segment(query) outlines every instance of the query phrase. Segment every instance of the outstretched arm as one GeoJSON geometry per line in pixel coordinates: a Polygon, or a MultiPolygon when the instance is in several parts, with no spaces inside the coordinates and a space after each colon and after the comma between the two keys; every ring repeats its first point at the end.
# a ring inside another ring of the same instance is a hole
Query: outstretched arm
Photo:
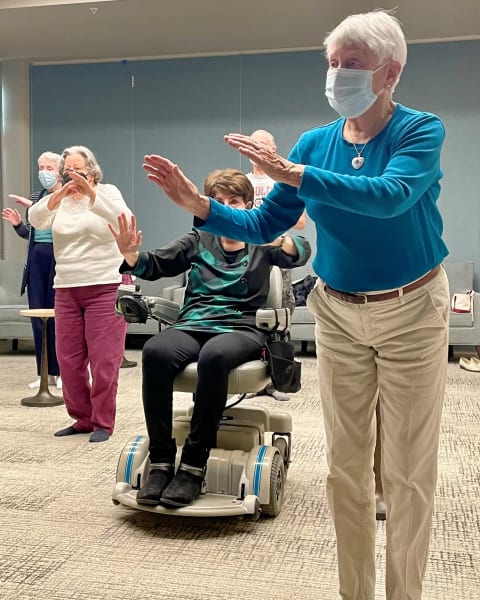
{"type": "Polygon", "coordinates": [[[17,203],[27,208],[29,208],[33,203],[30,199],[19,195],[13,194],[9,194],[8,197],[13,200],[17,203]]]}
{"type": "Polygon", "coordinates": [[[198,189],[192,181],[188,179],[178,166],[166,158],[159,155],[145,155],[144,160],[143,169],[148,173],[147,178],[160,187],[171,200],[180,207],[201,219],[206,220],[210,212],[210,201],[208,197],[201,195],[198,189]]]}

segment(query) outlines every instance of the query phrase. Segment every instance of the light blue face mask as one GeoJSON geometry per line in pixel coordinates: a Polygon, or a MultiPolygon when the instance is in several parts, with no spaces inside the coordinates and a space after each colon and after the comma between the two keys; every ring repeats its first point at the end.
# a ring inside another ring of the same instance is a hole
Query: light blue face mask
{"type": "Polygon", "coordinates": [[[49,190],[53,188],[56,184],[58,180],[57,174],[54,172],[46,170],[40,170],[38,174],[38,178],[43,188],[49,190]]]}
{"type": "Polygon", "coordinates": [[[326,89],[325,94],[331,107],[342,116],[346,118],[355,118],[363,114],[375,103],[377,96],[372,89],[372,84],[373,74],[385,66],[390,61],[387,61],[376,69],[375,71],[363,69],[337,68],[332,68],[328,70],[326,78],[326,89]]]}

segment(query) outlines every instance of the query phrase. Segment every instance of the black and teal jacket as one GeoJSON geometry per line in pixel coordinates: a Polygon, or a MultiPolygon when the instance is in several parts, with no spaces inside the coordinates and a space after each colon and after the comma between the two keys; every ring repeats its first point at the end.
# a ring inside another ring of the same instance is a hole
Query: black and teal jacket
{"type": "Polygon", "coordinates": [[[138,262],[133,271],[125,261],[120,268],[120,273],[129,272],[147,280],[156,280],[162,277],[169,277],[178,275],[189,270],[184,303],[177,320],[173,327],[184,330],[219,333],[237,331],[258,331],[255,326],[255,314],[257,309],[265,307],[269,289],[270,271],[273,265],[284,269],[304,265],[310,256],[311,251],[309,243],[301,236],[291,236],[299,254],[295,258],[287,254],[279,247],[246,244],[244,249],[233,252],[225,251],[222,247],[218,236],[195,229],[158,250],[140,253],[138,262]]]}

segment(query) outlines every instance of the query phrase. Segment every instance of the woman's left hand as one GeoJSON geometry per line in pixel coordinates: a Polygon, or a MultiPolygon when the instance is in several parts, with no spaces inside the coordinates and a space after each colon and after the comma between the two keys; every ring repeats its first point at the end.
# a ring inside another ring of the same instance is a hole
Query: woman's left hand
{"type": "Polygon", "coordinates": [[[284,158],[270,148],[266,145],[252,139],[251,137],[236,133],[231,133],[224,136],[225,142],[256,164],[269,176],[277,182],[284,183],[296,187],[300,187],[304,169],[304,165],[296,164],[284,158]]]}

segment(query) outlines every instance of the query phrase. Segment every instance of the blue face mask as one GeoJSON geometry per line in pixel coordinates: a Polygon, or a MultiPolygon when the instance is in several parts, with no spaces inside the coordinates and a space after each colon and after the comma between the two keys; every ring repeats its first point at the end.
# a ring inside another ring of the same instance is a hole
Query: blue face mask
{"type": "Polygon", "coordinates": [[[389,60],[374,71],[362,69],[337,68],[329,69],[327,73],[325,94],[331,107],[335,110],[342,116],[346,118],[355,118],[363,114],[375,103],[377,96],[372,89],[372,82],[373,74],[385,66],[389,60]]]}
{"type": "Polygon", "coordinates": [[[53,188],[56,184],[58,180],[56,172],[45,170],[41,170],[38,174],[38,178],[43,188],[49,190],[53,188]]]}

